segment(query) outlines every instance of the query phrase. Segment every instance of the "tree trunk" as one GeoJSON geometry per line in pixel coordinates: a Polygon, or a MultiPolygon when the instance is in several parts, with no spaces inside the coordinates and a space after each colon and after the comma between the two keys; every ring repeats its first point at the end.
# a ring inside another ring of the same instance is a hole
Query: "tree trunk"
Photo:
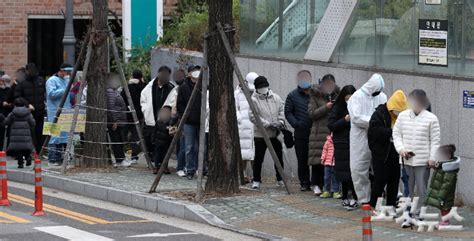
{"type": "MultiPolygon", "coordinates": [[[[92,38],[92,52],[90,64],[87,75],[88,86],[87,89],[87,105],[90,107],[95,107],[103,109],[107,109],[106,96],[106,80],[108,56],[107,40],[108,36],[108,4],[107,0],[92,0],[93,12],[91,40],[92,38]]],[[[107,123],[107,112],[103,110],[87,108],[87,121],[85,133],[84,157],[82,161],[82,166],[88,168],[99,168],[107,166],[107,158],[106,145],[100,144],[96,142],[107,142],[106,124],[97,124],[98,122],[103,123],[107,123]]]]}
{"type": "MultiPolygon", "coordinates": [[[[209,84],[210,125],[209,142],[209,176],[206,185],[206,192],[215,192],[223,194],[230,194],[239,192],[238,163],[241,159],[240,147],[236,117],[233,83],[233,67],[226,53],[225,48],[219,34],[215,33],[216,29],[216,23],[221,22],[224,26],[233,24],[232,11],[232,0],[208,0],[209,12],[209,32],[214,33],[209,36],[208,42],[209,84]]],[[[227,34],[232,47],[234,46],[234,42],[233,31],[227,34]]]]}

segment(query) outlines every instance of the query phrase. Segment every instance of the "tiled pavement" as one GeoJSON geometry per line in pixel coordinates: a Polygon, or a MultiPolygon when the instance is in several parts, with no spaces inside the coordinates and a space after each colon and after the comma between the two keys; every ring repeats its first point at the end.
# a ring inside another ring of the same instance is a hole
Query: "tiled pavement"
{"type": "MultiPolygon", "coordinates": [[[[362,212],[358,210],[349,212],[340,207],[340,200],[326,199],[320,199],[309,193],[298,193],[291,195],[287,195],[284,189],[275,187],[274,184],[264,184],[261,191],[245,191],[246,195],[240,195],[224,198],[215,198],[207,199],[202,205],[215,215],[226,222],[237,226],[282,236],[297,240],[361,240],[361,222],[362,212]]],[[[113,169],[106,172],[85,172],[77,173],[71,172],[67,174],[68,178],[129,191],[147,192],[155,177],[141,165],[137,167],[113,169]]],[[[429,241],[448,240],[474,240],[474,211],[467,208],[461,208],[459,213],[467,219],[463,222],[466,230],[455,232],[447,232],[419,233],[414,230],[401,229],[398,224],[391,222],[373,222],[374,240],[425,240],[429,241]]],[[[158,188],[158,192],[167,193],[174,191],[193,192],[196,187],[196,180],[190,181],[184,178],[180,178],[174,175],[164,175],[158,188]]],[[[45,167],[46,172],[55,172],[54,168],[45,167]]],[[[11,161],[8,168],[15,168],[11,161]]]]}

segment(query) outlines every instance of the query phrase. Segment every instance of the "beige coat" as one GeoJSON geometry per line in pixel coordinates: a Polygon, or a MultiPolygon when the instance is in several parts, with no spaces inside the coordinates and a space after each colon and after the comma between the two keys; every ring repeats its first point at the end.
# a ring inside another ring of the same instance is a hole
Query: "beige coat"
{"type": "MultiPolygon", "coordinates": [[[[272,123],[276,122],[285,123],[284,112],[284,104],[281,98],[270,90],[268,96],[259,94],[255,92],[252,96],[252,100],[258,111],[260,116],[266,132],[271,139],[277,137],[278,131],[267,127],[272,123]]],[[[258,126],[254,124],[254,137],[259,138],[263,138],[263,135],[257,127],[258,126]]],[[[249,112],[251,122],[256,123],[255,117],[252,111],[249,112]]]]}

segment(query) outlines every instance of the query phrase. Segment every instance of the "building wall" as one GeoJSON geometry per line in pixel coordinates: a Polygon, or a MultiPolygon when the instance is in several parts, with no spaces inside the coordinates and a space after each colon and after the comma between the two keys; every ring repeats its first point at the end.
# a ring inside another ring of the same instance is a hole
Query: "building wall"
{"type": "MultiPolygon", "coordinates": [[[[65,11],[65,0],[0,0],[0,69],[6,71],[7,74],[12,75],[17,68],[25,66],[27,59],[27,54],[28,28],[27,24],[29,15],[61,15],[60,10],[65,11]]],[[[77,16],[91,16],[92,12],[92,5],[90,0],[74,0],[74,14],[77,16]]],[[[173,14],[178,0],[165,0],[164,15],[169,16],[173,14]]],[[[109,0],[109,8],[121,16],[122,8],[121,0],[109,0]]]]}
{"type": "MultiPolygon", "coordinates": [[[[442,134],[442,144],[455,144],[458,149],[457,153],[463,160],[458,182],[458,199],[468,205],[474,206],[474,189],[470,186],[474,179],[474,156],[473,145],[474,127],[473,123],[474,115],[474,109],[467,109],[462,107],[462,90],[474,90],[474,82],[467,79],[444,76],[424,75],[385,70],[376,70],[383,75],[386,82],[385,94],[390,95],[394,90],[401,89],[407,93],[416,88],[424,89],[431,99],[433,112],[438,116],[440,122],[442,134]]],[[[271,89],[277,93],[284,99],[290,91],[296,87],[295,77],[298,71],[304,69],[311,71],[315,79],[321,77],[325,74],[330,73],[336,77],[337,83],[341,87],[348,84],[353,84],[358,88],[362,86],[374,72],[374,69],[313,62],[291,62],[274,59],[259,59],[251,57],[239,56],[237,60],[239,67],[244,75],[252,71],[265,76],[269,79],[271,89]]],[[[189,54],[173,51],[156,49],[152,53],[152,63],[153,75],[156,75],[157,70],[160,65],[168,65],[173,68],[177,68],[177,58],[182,62],[192,55],[191,62],[200,63],[201,54],[193,52],[189,54]]],[[[290,175],[297,178],[297,164],[293,148],[288,153],[287,167],[285,171],[290,175]]],[[[264,177],[274,177],[272,161],[267,153],[264,170],[264,177]]]]}

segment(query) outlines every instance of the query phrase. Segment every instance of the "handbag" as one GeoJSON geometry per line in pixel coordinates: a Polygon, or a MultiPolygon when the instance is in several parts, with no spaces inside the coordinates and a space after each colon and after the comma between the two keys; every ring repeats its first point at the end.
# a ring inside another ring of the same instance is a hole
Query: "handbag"
{"type": "Polygon", "coordinates": [[[295,144],[294,137],[293,138],[293,134],[290,130],[289,131],[285,125],[281,130],[282,134],[283,134],[285,146],[289,149],[293,148],[295,144]]]}

